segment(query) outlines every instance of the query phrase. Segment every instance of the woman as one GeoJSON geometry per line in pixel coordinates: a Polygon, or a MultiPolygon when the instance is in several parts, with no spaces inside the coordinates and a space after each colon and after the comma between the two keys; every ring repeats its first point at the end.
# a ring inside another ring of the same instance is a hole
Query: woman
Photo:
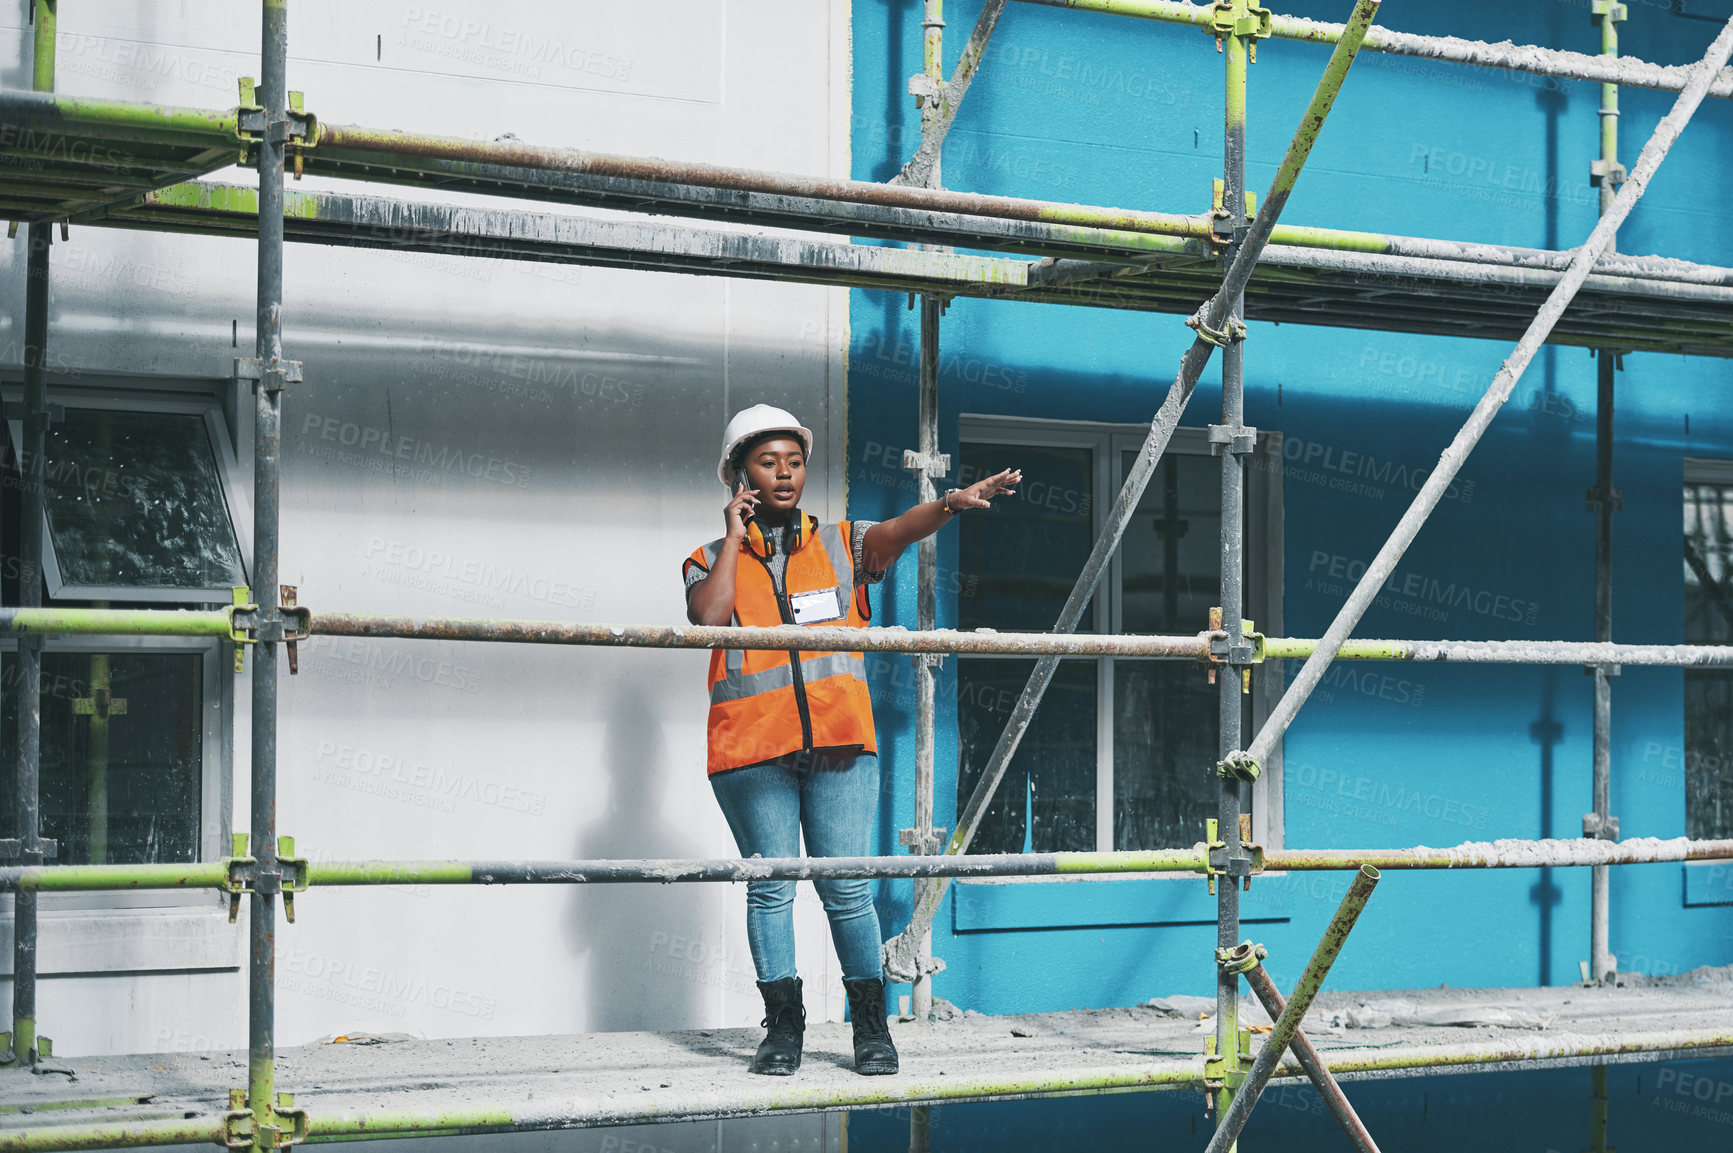
{"type": "MultiPolygon", "coordinates": [[[[711,654],[707,768],[710,782],[743,856],[798,857],[803,829],[810,857],[868,855],[880,786],[874,729],[862,653],[805,653],[794,663],[786,651],[716,650],[711,654]]],[[[813,435],[785,410],[758,404],[737,414],[725,431],[718,476],[734,493],[724,508],[725,536],[695,551],[684,565],[689,621],[698,624],[866,626],[871,617],[867,591],[909,544],[931,535],[961,510],[990,507],[990,500],[1021,481],[1020,472],[1009,470],[884,521],[822,524],[799,509],[813,435]]],[[[870,1076],[896,1073],[899,1061],[887,1027],[879,924],[866,879],[814,881],[831,926],[853,1024],[856,1071],[870,1076]]],[[[794,953],[792,880],[748,882],[748,938],[766,1011],[767,1034],[750,1067],[755,1074],[792,1075],[801,1063],[805,1015],[794,953]]]]}

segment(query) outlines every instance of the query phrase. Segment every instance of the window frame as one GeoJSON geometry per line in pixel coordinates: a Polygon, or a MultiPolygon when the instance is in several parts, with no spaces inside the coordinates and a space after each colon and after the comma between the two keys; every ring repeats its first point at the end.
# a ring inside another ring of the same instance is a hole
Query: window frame
{"type": "MultiPolygon", "coordinates": [[[[61,408],[169,415],[201,416],[218,472],[220,492],[236,540],[245,583],[252,585],[252,506],[250,486],[241,476],[240,463],[220,396],[189,393],[168,397],[142,397],[119,389],[67,390],[50,388],[50,403],[61,408]]],[[[62,576],[56,544],[44,505],[42,527],[44,581],[51,599],[102,600],[132,604],[226,604],[231,602],[232,589],[171,589],[67,584],[62,576]]],[[[14,417],[6,421],[16,457],[22,457],[23,433],[22,420],[14,417]]],[[[16,389],[6,389],[6,401],[9,408],[19,401],[16,389]]]]}
{"type": "MultiPolygon", "coordinates": [[[[1094,453],[1091,540],[1099,539],[1108,507],[1123,482],[1123,454],[1140,449],[1148,434],[1148,425],[967,413],[959,415],[958,443],[1089,449],[1094,453]]],[[[1283,576],[1282,484],[1284,465],[1281,432],[1259,430],[1256,451],[1246,459],[1246,510],[1261,518],[1262,531],[1246,533],[1246,602],[1262,611],[1247,613],[1265,635],[1281,635],[1283,576]]],[[[1097,667],[1095,850],[1113,850],[1113,741],[1114,657],[1093,657],[1097,667]]],[[[1278,742],[1252,789],[1253,838],[1269,850],[1283,846],[1282,741],[1278,742]]],[[[1106,578],[1094,598],[1092,632],[1120,633],[1123,614],[1123,552],[1115,549],[1106,578]]],[[[1248,738],[1263,723],[1281,696],[1285,681],[1282,661],[1266,661],[1254,675],[1247,711],[1248,738]]],[[[1213,456],[1206,428],[1177,427],[1166,451],[1189,456],[1213,456]]]]}

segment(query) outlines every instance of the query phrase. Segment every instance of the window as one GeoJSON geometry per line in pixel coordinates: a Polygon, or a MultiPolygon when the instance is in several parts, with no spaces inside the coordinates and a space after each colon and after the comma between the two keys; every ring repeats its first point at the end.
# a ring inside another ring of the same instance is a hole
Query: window
{"type": "MultiPolygon", "coordinates": [[[[1218,695],[1202,667],[1191,662],[1087,658],[1063,660],[972,846],[978,852],[1140,849],[1190,846],[1203,838],[1205,819],[1216,813],[1218,695]]],[[[987,515],[960,518],[959,570],[971,577],[958,601],[958,628],[1044,631],[1052,627],[1147,431],[1144,427],[964,416],[961,425],[961,477],[966,484],[1011,465],[1024,469],[1021,494],[987,515]]],[[[1208,610],[1219,602],[1220,464],[1201,429],[1180,429],[1158,468],[1079,631],[1193,634],[1207,627],[1208,610]]],[[[959,659],[959,807],[973,791],[1035,662],[1027,659],[980,657],[959,659]]],[[[1280,629],[1280,434],[1265,433],[1247,471],[1247,615],[1263,632],[1280,629]]],[[[1266,845],[1280,844],[1280,816],[1264,800],[1280,796],[1280,765],[1268,767],[1253,793],[1254,834],[1266,845]]],[[[1280,691],[1280,670],[1271,664],[1257,674],[1245,717],[1248,733],[1280,691]]]]}
{"type": "MultiPolygon", "coordinates": [[[[1686,460],[1683,496],[1684,526],[1684,642],[1688,644],[1733,644],[1733,525],[1733,462],[1686,460]]],[[[1686,834],[1697,839],[1733,837],[1733,669],[1684,669],[1685,719],[1684,796],[1686,834]]]]}
{"type": "MultiPolygon", "coordinates": [[[[59,638],[48,641],[42,656],[40,818],[43,835],[58,841],[56,864],[122,864],[190,862],[223,855],[222,755],[226,735],[222,724],[221,655],[213,644],[194,639],[129,642],[112,638],[59,638]]],[[[0,836],[15,836],[16,738],[0,744],[0,836]]],[[[14,734],[19,700],[16,649],[0,653],[0,731],[14,734]]]]}
{"type": "Polygon", "coordinates": [[[45,577],[50,597],[113,601],[229,602],[232,587],[248,583],[231,507],[239,502],[221,462],[232,455],[219,414],[212,406],[183,406],[183,411],[141,410],[100,403],[67,405],[63,418],[50,423],[44,461],[24,460],[21,421],[11,421],[15,461],[22,480],[41,479],[45,509],[45,577]]]}
{"type": "MultiPolygon", "coordinates": [[[[246,498],[219,397],[213,393],[169,393],[157,384],[149,400],[123,388],[58,391],[42,461],[21,452],[22,422],[10,421],[11,438],[0,457],[0,555],[19,557],[24,491],[39,483],[43,495],[45,604],[103,606],[115,601],[178,608],[230,600],[232,586],[246,584],[246,498]]],[[[44,642],[41,675],[40,823],[43,835],[57,841],[57,864],[189,863],[226,853],[232,701],[229,655],[218,642],[197,638],[55,637],[44,642]]],[[[17,723],[20,695],[16,641],[0,647],[0,837],[16,834],[17,723]]],[[[218,921],[217,905],[202,893],[56,894],[43,900],[44,913],[202,903],[218,921]]],[[[8,565],[0,589],[7,604],[20,601],[22,565],[8,565]]],[[[127,968],[154,963],[134,944],[120,950],[127,968]]]]}

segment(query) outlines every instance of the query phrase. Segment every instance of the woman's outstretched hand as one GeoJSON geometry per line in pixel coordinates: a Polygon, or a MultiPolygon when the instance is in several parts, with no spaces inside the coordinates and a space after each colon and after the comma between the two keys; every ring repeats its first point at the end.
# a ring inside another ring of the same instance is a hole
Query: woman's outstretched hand
{"type": "Polygon", "coordinates": [[[991,508],[991,498],[1003,494],[1015,495],[1015,486],[1022,483],[1021,469],[1007,469],[965,488],[956,491],[948,497],[948,507],[955,512],[976,508],[991,508]]]}

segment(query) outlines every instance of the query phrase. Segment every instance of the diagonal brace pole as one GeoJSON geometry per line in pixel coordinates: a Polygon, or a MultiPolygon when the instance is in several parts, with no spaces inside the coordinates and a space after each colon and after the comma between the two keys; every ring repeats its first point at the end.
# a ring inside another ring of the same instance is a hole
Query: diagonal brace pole
{"type": "Polygon", "coordinates": [[[1378,869],[1368,865],[1360,869],[1287,1002],[1232,1101],[1222,1115],[1205,1153],[1229,1153],[1281,1057],[1299,1032],[1302,1022],[1380,877],[1378,869]]]}
{"type": "MultiPolygon", "coordinates": [[[[1357,0],[1343,37],[1336,46],[1259,211],[1235,255],[1220,289],[1190,321],[1200,334],[1184,354],[1177,373],[1055,625],[1053,633],[1071,633],[1097,589],[1102,576],[1169,443],[1198,380],[1215,349],[1233,337],[1226,331],[1231,302],[1243,291],[1283,209],[1379,7],[1380,0],[1357,0]]],[[[952,854],[966,851],[1059,664],[1058,657],[1038,661],[944,852],[952,854]]],[[[884,963],[891,980],[911,980],[915,943],[930,925],[948,886],[948,880],[926,885],[904,932],[884,945],[884,963]]]]}
{"type": "MultiPolygon", "coordinates": [[[[1300,1028],[1296,1028],[1288,1046],[1359,1153],[1380,1153],[1378,1147],[1318,1052],[1300,1028]]],[[[1258,962],[1244,973],[1245,979],[1273,1021],[1278,1020],[1285,1010],[1286,1002],[1262,965],[1258,962]]],[[[1259,945],[1256,951],[1261,958],[1264,951],[1259,945]]]]}
{"type": "Polygon", "coordinates": [[[923,122],[921,141],[914,156],[889,183],[919,187],[929,187],[930,176],[938,162],[943,143],[983,57],[996,25],[1005,7],[1006,0],[986,0],[976,24],[948,83],[936,85],[924,76],[917,77],[910,83],[921,88],[920,95],[933,106],[932,115],[923,122]]]}
{"type": "Polygon", "coordinates": [[[1256,766],[1265,763],[1293,719],[1396,566],[1539,350],[1643,193],[1649,181],[1704,98],[1717,73],[1733,55],[1733,21],[1729,20],[1695,69],[1690,82],[1644,146],[1635,167],[1516,346],[1402,518],[1245,753],[1256,766]]]}

